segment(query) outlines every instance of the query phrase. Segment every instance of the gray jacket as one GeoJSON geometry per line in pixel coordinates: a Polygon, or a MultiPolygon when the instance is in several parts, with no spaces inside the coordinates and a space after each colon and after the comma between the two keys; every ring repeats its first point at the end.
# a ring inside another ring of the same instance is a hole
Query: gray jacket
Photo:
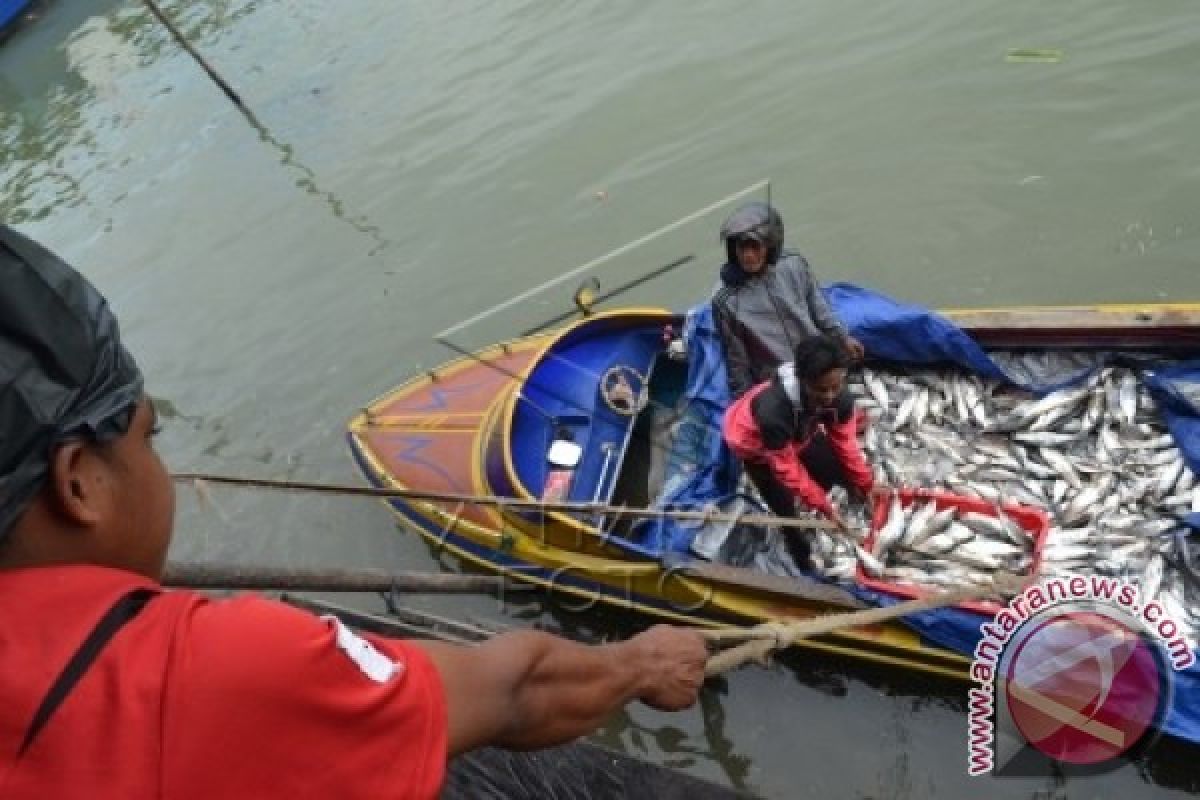
{"type": "Polygon", "coordinates": [[[731,392],[735,398],[758,383],[769,378],[780,364],[792,360],[794,347],[803,339],[823,333],[843,342],[847,336],[846,330],[828,305],[805,259],[797,253],[785,250],[780,258],[757,275],[749,275],[732,262],[726,263],[721,271],[721,283],[715,291],[711,302],[715,324],[723,347],[731,392]]]}

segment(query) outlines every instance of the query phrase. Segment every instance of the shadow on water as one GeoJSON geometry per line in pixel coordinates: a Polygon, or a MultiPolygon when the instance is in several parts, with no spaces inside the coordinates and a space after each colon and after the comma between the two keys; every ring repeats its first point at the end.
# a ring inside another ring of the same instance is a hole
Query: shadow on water
{"type": "Polygon", "coordinates": [[[365,215],[351,216],[347,211],[344,201],[336,194],[330,190],[322,188],[318,183],[315,171],[296,158],[295,149],[292,145],[278,138],[248,107],[238,106],[239,110],[257,133],[261,141],[279,153],[279,163],[300,175],[295,181],[295,185],[311,195],[321,200],[330,210],[332,216],[372,239],[376,243],[369,253],[373,258],[394,243],[384,237],[379,227],[369,222],[365,215]]]}
{"type": "MultiPolygon", "coordinates": [[[[65,167],[71,150],[78,149],[94,156],[99,146],[83,111],[91,104],[104,102],[99,90],[69,57],[68,47],[40,51],[38,69],[0,71],[0,109],[17,112],[0,115],[0,173],[8,187],[0,201],[0,217],[13,224],[44,220],[60,205],[76,206],[88,202],[81,181],[65,167]],[[67,81],[51,87],[43,83],[45,75],[66,76],[67,81]]],[[[364,215],[351,216],[342,198],[319,184],[316,172],[296,156],[295,147],[274,133],[248,106],[236,105],[260,140],[277,153],[279,164],[297,175],[293,185],[321,201],[335,218],[373,240],[372,257],[392,244],[364,215]]],[[[147,69],[179,47],[166,29],[141,2],[134,2],[103,13],[103,31],[135,58],[138,68],[147,69]]],[[[163,9],[184,39],[193,45],[208,43],[257,10],[257,3],[237,3],[226,0],[204,2],[163,4],[163,9]]],[[[55,25],[76,35],[93,29],[86,23],[97,11],[88,3],[61,3],[42,0],[31,8],[29,26],[39,22],[38,18],[53,11],[55,25]]],[[[16,26],[3,34],[6,40],[15,37],[25,25],[16,26]]]]}
{"type": "MultiPolygon", "coordinates": [[[[102,20],[103,32],[112,38],[119,51],[135,57],[137,67],[146,68],[160,59],[171,40],[165,35],[145,35],[155,21],[140,3],[109,7],[90,2],[62,2],[58,0],[40,0],[26,13],[34,18],[8,31],[4,37],[5,57],[21,67],[0,70],[0,174],[7,189],[0,197],[0,218],[13,225],[46,219],[59,206],[78,206],[88,201],[79,175],[72,174],[68,166],[83,170],[100,149],[93,126],[83,113],[92,105],[103,102],[103,88],[95,85],[71,57],[70,42],[95,31],[92,20],[102,20]],[[50,28],[62,32],[68,46],[42,46],[50,28]],[[73,150],[88,156],[84,160],[72,158],[73,150]]],[[[192,39],[207,38],[228,30],[254,9],[253,5],[241,5],[225,0],[186,4],[181,25],[192,39]]]]}
{"type": "Polygon", "coordinates": [[[818,658],[810,651],[791,649],[775,656],[773,662],[783,668],[799,683],[833,697],[847,697],[853,684],[862,685],[888,697],[912,697],[911,710],[915,712],[927,707],[936,706],[963,713],[967,711],[966,683],[911,671],[898,670],[830,654],[821,654],[818,658]]]}
{"type": "MultiPolygon", "coordinates": [[[[726,707],[731,687],[724,677],[709,680],[699,697],[698,708],[703,726],[699,739],[671,723],[657,726],[640,722],[627,712],[617,716],[600,739],[604,744],[615,749],[627,750],[626,737],[637,750],[645,752],[654,749],[663,754],[662,764],[681,769],[689,769],[703,761],[717,767],[729,785],[740,792],[754,792],[755,788],[749,779],[754,760],[747,754],[739,752],[728,730],[726,707]]],[[[519,614],[542,627],[570,638],[593,642],[626,639],[654,623],[644,617],[614,609],[600,607],[580,613],[557,607],[552,599],[540,597],[519,614]]]]}
{"type": "MultiPolygon", "coordinates": [[[[347,213],[344,201],[335,193],[319,186],[315,171],[296,157],[294,146],[275,135],[241,98],[229,97],[237,109],[257,133],[260,140],[276,151],[283,166],[299,174],[295,185],[325,203],[335,218],[347,224],[355,230],[372,238],[376,244],[369,254],[375,256],[391,243],[384,239],[379,228],[369,223],[364,216],[352,217],[347,213]]],[[[160,24],[173,35],[178,35],[190,47],[194,47],[195,36],[204,34],[203,29],[187,31],[177,23],[178,15],[163,9],[166,20],[160,20],[151,11],[146,10],[154,24],[160,24]],[[174,25],[175,30],[171,31],[168,25],[174,25]]],[[[255,7],[253,3],[244,7],[240,13],[244,14],[253,11],[255,7]]],[[[211,65],[200,63],[197,68],[212,69],[211,65]]],[[[230,15],[229,24],[236,20],[236,16],[230,15]]],[[[222,90],[228,95],[229,90],[222,86],[222,90]]]]}

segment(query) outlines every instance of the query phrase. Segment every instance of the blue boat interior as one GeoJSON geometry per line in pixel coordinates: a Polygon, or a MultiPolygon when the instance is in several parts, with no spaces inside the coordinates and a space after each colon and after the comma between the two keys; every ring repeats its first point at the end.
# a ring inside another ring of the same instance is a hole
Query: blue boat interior
{"type": "Polygon", "coordinates": [[[11,23],[15,23],[24,10],[31,4],[31,0],[0,0],[0,30],[5,29],[11,23]]]}
{"type": "MultiPolygon", "coordinates": [[[[655,428],[665,409],[673,409],[684,391],[688,367],[665,356],[661,327],[655,324],[638,327],[612,327],[604,331],[585,325],[563,338],[538,362],[524,384],[514,410],[512,435],[514,467],[522,483],[535,495],[540,495],[555,467],[547,460],[552,441],[566,439],[580,445],[581,457],[571,473],[564,500],[645,508],[658,495],[653,466],[665,457],[654,450],[663,446],[655,428]],[[605,401],[601,389],[602,378],[611,367],[629,367],[648,381],[650,401],[633,417],[615,412],[605,401]]],[[[629,540],[633,524],[627,519],[607,521],[600,516],[585,521],[612,532],[611,543],[636,557],[657,559],[660,553],[629,540]]]]}

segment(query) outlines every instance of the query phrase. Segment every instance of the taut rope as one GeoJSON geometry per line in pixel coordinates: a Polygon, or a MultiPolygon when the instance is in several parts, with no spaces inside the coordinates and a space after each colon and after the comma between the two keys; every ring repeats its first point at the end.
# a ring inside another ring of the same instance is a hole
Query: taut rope
{"type": "Polygon", "coordinates": [[[824,519],[783,518],[767,514],[729,514],[716,511],[695,511],[643,509],[588,502],[555,502],[488,495],[425,491],[405,488],[364,487],[335,484],[267,479],[196,473],[173,474],[174,481],[201,485],[210,483],[271,490],[303,492],[379,498],[399,498],[432,502],[487,505],[504,509],[587,514],[621,517],[740,523],[807,529],[836,529],[836,524],[824,519]]]}
{"type": "Polygon", "coordinates": [[[740,630],[707,630],[700,632],[709,641],[718,645],[741,642],[735,646],[712,655],[706,665],[706,675],[715,676],[753,661],[763,663],[772,652],[794,645],[798,640],[843,629],[873,624],[907,615],[986,598],[994,594],[997,587],[987,588],[966,588],[940,593],[919,599],[902,602],[892,606],[845,613],[825,615],[793,623],[768,623],[740,630]]]}

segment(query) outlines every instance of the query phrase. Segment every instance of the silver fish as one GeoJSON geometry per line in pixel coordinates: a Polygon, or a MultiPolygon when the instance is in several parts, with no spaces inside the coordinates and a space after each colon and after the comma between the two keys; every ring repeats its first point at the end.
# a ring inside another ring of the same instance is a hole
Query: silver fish
{"type": "Polygon", "coordinates": [[[862,566],[864,571],[870,576],[877,579],[883,575],[885,568],[883,563],[873,555],[860,546],[855,544],[854,550],[859,562],[862,566]]]}
{"type": "Polygon", "coordinates": [[[1140,585],[1142,596],[1146,602],[1156,597],[1162,582],[1165,566],[1165,562],[1161,555],[1156,554],[1149,560],[1144,571],[1141,576],[1140,585]]]}

